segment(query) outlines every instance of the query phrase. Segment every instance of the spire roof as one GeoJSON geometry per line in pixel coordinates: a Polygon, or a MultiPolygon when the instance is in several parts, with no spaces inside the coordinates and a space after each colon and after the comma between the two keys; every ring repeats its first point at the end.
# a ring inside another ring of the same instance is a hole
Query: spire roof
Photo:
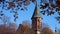
{"type": "Polygon", "coordinates": [[[39,10],[37,1],[36,0],[36,4],[34,12],[32,18],[37,17],[41,17],[40,12],[39,10]]]}

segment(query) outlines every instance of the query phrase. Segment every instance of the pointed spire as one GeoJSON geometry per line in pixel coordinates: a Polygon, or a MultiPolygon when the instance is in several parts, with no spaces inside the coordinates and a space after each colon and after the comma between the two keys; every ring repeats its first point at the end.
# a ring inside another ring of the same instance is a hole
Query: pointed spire
{"type": "Polygon", "coordinates": [[[40,14],[40,12],[38,6],[38,2],[36,0],[36,4],[34,12],[32,18],[37,17],[41,17],[40,14]]]}

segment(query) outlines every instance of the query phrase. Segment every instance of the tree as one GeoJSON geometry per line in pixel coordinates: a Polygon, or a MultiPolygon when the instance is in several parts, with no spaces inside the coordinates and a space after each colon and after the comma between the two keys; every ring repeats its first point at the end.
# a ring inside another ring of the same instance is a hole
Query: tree
{"type": "Polygon", "coordinates": [[[7,34],[15,34],[17,27],[16,23],[9,23],[9,26],[7,27],[9,31],[7,34]]]}
{"type": "Polygon", "coordinates": [[[46,27],[47,28],[43,28],[42,30],[43,34],[55,34],[51,29],[46,27]]]}
{"type": "Polygon", "coordinates": [[[34,32],[31,27],[30,21],[29,20],[25,20],[21,22],[23,23],[21,24],[20,24],[16,32],[16,34],[34,34],[34,32]]]}
{"type": "MultiPolygon", "coordinates": [[[[16,22],[16,20],[18,18],[18,10],[26,10],[27,9],[27,7],[30,4],[30,1],[31,1],[32,3],[35,3],[36,2],[36,0],[10,0],[9,2],[8,0],[0,0],[0,3],[1,4],[0,7],[2,7],[2,9],[8,10],[11,9],[10,13],[14,13],[14,15],[13,15],[15,19],[14,20],[16,22]],[[23,7],[23,8],[20,8],[23,7]],[[25,5],[23,6],[23,5],[25,5]],[[15,8],[17,8],[15,9],[15,8]],[[15,10],[16,10],[16,11],[15,10]]],[[[60,7],[60,0],[48,0],[48,1],[47,0],[40,0],[41,1],[39,5],[40,9],[43,10],[41,11],[41,14],[45,15],[46,13],[47,15],[52,15],[53,14],[54,15],[57,11],[58,15],[60,15],[60,8],[59,7],[60,7]]],[[[57,19],[57,21],[60,21],[60,16],[55,17],[57,19]]],[[[60,23],[60,22],[59,23],[60,23]]]]}
{"type": "Polygon", "coordinates": [[[10,17],[5,15],[4,13],[3,15],[3,11],[0,11],[0,18],[4,25],[5,25],[10,23],[10,17]]]}
{"type": "Polygon", "coordinates": [[[0,34],[15,34],[16,30],[15,27],[11,26],[15,24],[13,24],[11,25],[10,24],[10,28],[8,25],[8,27],[4,25],[0,25],[0,34]]]}
{"type": "Polygon", "coordinates": [[[32,25],[31,24],[29,20],[24,20],[23,22],[22,20],[22,25],[26,26],[30,28],[31,28],[32,25]]]}
{"type": "Polygon", "coordinates": [[[42,23],[42,34],[55,34],[55,32],[54,32],[50,29],[48,24],[44,23],[42,23]]]}
{"type": "Polygon", "coordinates": [[[16,30],[16,25],[17,27],[16,23],[11,22],[13,23],[11,23],[10,19],[11,18],[5,15],[1,15],[0,18],[3,23],[4,24],[0,25],[0,34],[15,34],[16,30]]]}
{"type": "Polygon", "coordinates": [[[48,1],[43,1],[43,0],[40,2],[44,4],[40,4],[41,7],[40,8],[42,11],[41,12],[43,15],[47,14],[47,16],[52,15],[52,14],[54,15],[57,12],[59,16],[58,16],[57,17],[55,16],[56,19],[57,19],[57,21],[60,21],[60,8],[59,8],[60,6],[59,6],[59,3],[60,1],[59,0],[49,0],[49,2],[48,1]],[[43,1],[43,2],[42,2],[43,1]]]}
{"type": "Polygon", "coordinates": [[[17,28],[17,27],[16,23],[9,23],[8,30],[9,28],[10,32],[15,32],[17,28]]]}
{"type": "Polygon", "coordinates": [[[7,32],[8,30],[6,29],[9,29],[5,27],[7,26],[1,25],[0,25],[0,34],[3,34],[7,32]]]}
{"type": "Polygon", "coordinates": [[[34,34],[34,31],[30,28],[21,24],[20,24],[16,32],[16,34],[34,34]]]}

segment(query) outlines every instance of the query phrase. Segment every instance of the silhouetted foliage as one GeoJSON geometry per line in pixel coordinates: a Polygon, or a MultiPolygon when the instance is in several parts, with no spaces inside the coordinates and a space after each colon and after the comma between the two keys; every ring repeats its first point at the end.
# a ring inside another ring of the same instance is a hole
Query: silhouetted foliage
{"type": "MultiPolygon", "coordinates": [[[[14,9],[18,11],[17,12],[19,11],[17,10],[28,10],[27,7],[30,3],[30,2],[35,3],[37,1],[35,0],[12,0],[8,1],[4,0],[0,0],[1,3],[0,4],[1,4],[0,7],[2,7],[2,9],[7,9],[5,10],[13,9],[11,10],[13,13],[14,9]],[[23,8],[22,7],[21,9],[22,5],[24,5],[23,8]],[[16,8],[17,9],[15,9],[15,8],[16,8]]],[[[48,15],[46,16],[53,15],[57,12],[59,16],[60,14],[59,15],[60,7],[59,9],[60,5],[60,0],[54,0],[56,1],[52,0],[47,0],[49,1],[45,0],[39,0],[41,1],[39,6],[42,11],[41,10],[41,14],[45,15],[46,14],[48,15]],[[46,10],[46,8],[47,8],[47,9],[46,10]],[[54,12],[54,10],[55,10],[55,11],[54,12]]],[[[14,21],[17,21],[15,20],[19,17],[15,17],[14,21]]],[[[5,14],[0,14],[3,15],[5,14]]],[[[14,15],[13,14],[13,16],[14,16],[14,15]]],[[[58,21],[59,21],[59,20],[58,19],[58,21]]]]}
{"type": "Polygon", "coordinates": [[[9,4],[9,8],[15,7],[15,4],[12,2],[7,3],[9,4]]]}

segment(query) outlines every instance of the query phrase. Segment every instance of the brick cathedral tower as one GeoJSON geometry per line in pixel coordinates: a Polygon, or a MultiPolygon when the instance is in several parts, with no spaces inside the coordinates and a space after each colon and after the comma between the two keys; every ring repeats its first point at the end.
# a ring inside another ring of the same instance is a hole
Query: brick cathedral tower
{"type": "Polygon", "coordinates": [[[32,29],[33,29],[35,34],[41,34],[42,32],[42,19],[40,13],[38,6],[38,5],[37,1],[36,4],[34,12],[32,18],[32,29]]]}

